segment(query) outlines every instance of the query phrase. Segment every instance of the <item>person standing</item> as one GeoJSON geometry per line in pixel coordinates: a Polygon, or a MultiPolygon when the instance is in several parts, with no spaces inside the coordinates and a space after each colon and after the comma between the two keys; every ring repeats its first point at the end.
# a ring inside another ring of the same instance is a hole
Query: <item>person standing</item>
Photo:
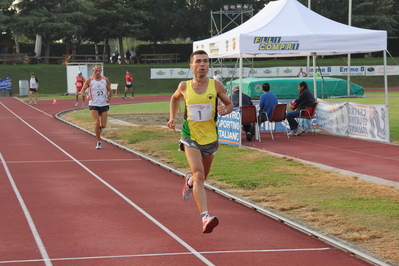
{"type": "Polygon", "coordinates": [[[134,99],[134,94],[132,84],[132,82],[134,78],[132,74],[131,74],[129,70],[126,70],[125,81],[126,81],[125,90],[124,96],[121,98],[126,99],[127,94],[129,89],[131,90],[132,95],[131,99],[134,99]]]}
{"type": "Polygon", "coordinates": [[[278,100],[275,94],[271,93],[270,91],[270,87],[269,83],[265,83],[262,85],[262,89],[264,93],[260,96],[259,108],[259,123],[266,121],[271,118],[274,107],[278,104],[278,100]]]}
{"type": "MultiPolygon", "coordinates": [[[[84,81],[85,83],[85,78],[83,76],[81,71],[78,71],[77,74],[75,82],[76,90],[76,101],[75,106],[79,106],[79,94],[81,94],[81,91],[83,87],[84,81]]],[[[85,99],[86,98],[82,97],[82,107],[84,107],[85,103],[85,99]]]]}
{"type": "Polygon", "coordinates": [[[218,148],[218,137],[216,121],[217,119],[217,112],[221,115],[226,115],[232,112],[233,106],[226,93],[224,87],[220,82],[208,78],[207,74],[209,70],[209,58],[207,53],[201,49],[192,53],[190,57],[190,68],[193,72],[194,78],[191,80],[181,82],[170,100],[170,118],[167,125],[170,129],[175,129],[176,125],[176,115],[179,109],[181,99],[185,99],[185,111],[184,120],[181,132],[180,147],[185,153],[191,172],[186,175],[182,195],[183,200],[188,200],[192,193],[202,218],[203,228],[203,233],[211,233],[215,227],[220,223],[216,216],[210,216],[208,210],[206,193],[204,185],[205,181],[208,177],[214,156],[218,148]],[[218,98],[222,103],[218,105],[218,98]]]}
{"type": "Polygon", "coordinates": [[[127,49],[125,59],[126,63],[129,64],[130,62],[131,53],[129,49],[127,49]]]}
{"type": "Polygon", "coordinates": [[[305,130],[304,128],[300,127],[298,127],[298,123],[295,118],[304,114],[300,111],[306,108],[311,115],[313,112],[314,107],[315,103],[315,100],[313,95],[309,89],[307,84],[304,80],[298,84],[298,90],[300,95],[299,98],[294,101],[291,105],[291,109],[295,111],[289,112],[287,114],[287,120],[289,124],[292,131],[288,133],[291,136],[298,136],[302,134],[305,130]]]}
{"type": "Polygon", "coordinates": [[[307,77],[307,73],[303,71],[303,68],[300,68],[300,70],[297,75],[297,77],[307,77]]]}
{"type": "Polygon", "coordinates": [[[82,96],[87,98],[89,101],[89,110],[91,111],[92,117],[94,121],[94,131],[96,136],[97,142],[96,149],[102,149],[101,134],[107,123],[107,116],[109,108],[109,104],[112,96],[112,92],[108,78],[101,75],[102,71],[102,65],[95,65],[93,68],[94,75],[86,80],[83,87],[81,91],[82,96]],[[86,94],[87,87],[89,90],[89,94],[86,94]]]}
{"type": "Polygon", "coordinates": [[[29,88],[29,104],[32,104],[32,99],[34,94],[34,104],[37,105],[38,92],[39,88],[39,81],[36,77],[34,73],[31,73],[30,75],[30,79],[28,80],[29,88]]]}
{"type": "Polygon", "coordinates": [[[220,82],[221,80],[220,76],[217,71],[214,71],[213,79],[220,82]]]}

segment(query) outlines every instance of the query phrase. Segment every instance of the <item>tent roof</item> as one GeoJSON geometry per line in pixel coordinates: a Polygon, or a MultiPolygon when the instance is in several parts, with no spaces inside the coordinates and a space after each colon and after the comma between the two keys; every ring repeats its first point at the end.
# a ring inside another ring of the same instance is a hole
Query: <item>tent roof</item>
{"type": "Polygon", "coordinates": [[[271,2],[252,18],[232,30],[220,35],[207,39],[194,42],[193,47],[194,51],[201,49],[206,51],[211,58],[238,58],[241,53],[243,57],[290,57],[294,56],[323,55],[345,54],[352,53],[363,53],[386,50],[387,44],[387,32],[379,30],[371,30],[358,28],[339,23],[324,17],[314,12],[301,4],[296,0],[280,0],[271,2]]]}

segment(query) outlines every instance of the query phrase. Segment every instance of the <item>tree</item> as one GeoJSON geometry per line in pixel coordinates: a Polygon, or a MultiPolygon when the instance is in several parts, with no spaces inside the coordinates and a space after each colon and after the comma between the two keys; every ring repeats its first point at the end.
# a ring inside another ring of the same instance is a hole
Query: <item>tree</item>
{"type": "Polygon", "coordinates": [[[11,18],[15,13],[15,9],[12,8],[12,0],[4,0],[0,2],[0,41],[11,38],[11,18]]]}
{"type": "Polygon", "coordinates": [[[388,32],[388,36],[396,35],[398,23],[395,19],[393,7],[393,0],[381,0],[375,1],[354,0],[352,15],[353,13],[352,21],[352,25],[368,29],[385,30],[388,32]]]}
{"type": "MultiPolygon", "coordinates": [[[[76,55],[76,48],[89,38],[87,37],[90,25],[94,23],[95,19],[90,13],[90,9],[86,1],[82,1],[82,4],[78,7],[74,7],[76,12],[66,12],[64,15],[67,21],[73,21],[75,27],[75,31],[67,31],[65,36],[62,38],[68,50],[70,49],[72,51],[72,55],[76,55]]],[[[65,9],[68,11],[70,7],[66,6],[65,9]]],[[[70,4],[74,4],[72,1],[70,4]]]]}
{"type": "MultiPolygon", "coordinates": [[[[392,7],[393,15],[394,20],[396,21],[396,25],[399,25],[399,0],[395,0],[392,2],[394,2],[392,7]]],[[[397,31],[391,36],[395,37],[398,37],[398,32],[397,31]]]]}
{"type": "MultiPolygon", "coordinates": [[[[357,27],[369,29],[384,30],[388,31],[388,36],[393,36],[395,35],[398,22],[398,16],[397,9],[399,0],[352,0],[352,17],[351,25],[357,27]],[[396,10],[394,5],[396,1],[396,10]]],[[[337,0],[333,1],[329,0],[311,0],[311,9],[317,13],[325,17],[344,24],[348,24],[348,20],[349,0],[337,0]]],[[[303,5],[308,6],[308,0],[299,0],[303,5]]]]}
{"type": "Polygon", "coordinates": [[[91,25],[89,32],[89,38],[93,41],[103,40],[110,38],[119,40],[119,50],[122,57],[122,61],[124,62],[124,51],[122,39],[124,37],[131,37],[139,34],[142,26],[141,22],[145,14],[142,10],[145,0],[86,0],[91,3],[92,7],[93,16],[96,16],[96,20],[94,24],[91,25]]]}
{"type": "MultiPolygon", "coordinates": [[[[225,3],[221,0],[176,0],[175,4],[178,8],[174,13],[174,25],[177,30],[178,28],[179,36],[186,39],[188,37],[194,40],[197,40],[211,37],[211,11],[218,11],[222,8],[225,3]]],[[[253,6],[254,10],[254,15],[261,9],[264,7],[264,2],[253,0],[245,1],[245,3],[253,6]]],[[[242,4],[242,1],[233,1],[228,4],[242,4]]],[[[249,17],[245,18],[249,20],[249,17]]]]}
{"type": "MultiPolygon", "coordinates": [[[[22,33],[33,39],[34,35],[41,35],[45,44],[45,55],[46,57],[50,56],[50,45],[53,41],[62,39],[83,31],[81,21],[85,21],[87,15],[82,12],[81,9],[84,5],[84,1],[80,0],[40,0],[34,1],[26,0],[22,0],[15,5],[19,11],[14,22],[13,30],[18,33],[22,33]]],[[[44,63],[48,63],[48,58],[46,58],[44,63]]]]}
{"type": "Polygon", "coordinates": [[[157,42],[168,41],[177,38],[179,35],[179,31],[175,25],[175,17],[178,16],[177,14],[183,6],[181,5],[186,1],[165,0],[161,1],[155,0],[151,0],[146,2],[145,9],[147,16],[143,18],[143,28],[141,29],[141,33],[137,37],[141,40],[145,41],[149,41],[153,43],[153,52],[156,53],[156,46],[157,42]]]}

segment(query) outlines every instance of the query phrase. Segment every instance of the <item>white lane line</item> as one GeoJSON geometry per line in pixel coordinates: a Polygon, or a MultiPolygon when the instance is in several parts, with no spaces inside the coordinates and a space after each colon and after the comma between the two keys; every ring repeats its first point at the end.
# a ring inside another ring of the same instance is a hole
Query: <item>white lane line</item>
{"type": "MultiPolygon", "coordinates": [[[[37,108],[32,105],[29,105],[27,102],[23,101],[20,99],[16,97],[13,97],[16,99],[25,104],[38,111],[48,116],[53,117],[52,115],[45,112],[37,108]]],[[[3,103],[2,105],[4,106],[3,103]]],[[[36,116],[35,118],[37,118],[36,116]]]]}
{"type": "MultiPolygon", "coordinates": [[[[69,258],[53,258],[52,261],[65,261],[82,260],[105,259],[125,258],[144,257],[167,256],[191,255],[192,254],[188,252],[180,252],[178,253],[168,253],[148,254],[126,255],[104,256],[83,257],[69,258]]],[[[241,253],[263,253],[270,252],[268,253],[277,252],[295,252],[302,251],[300,252],[307,251],[321,251],[330,250],[333,248],[303,248],[301,249],[286,249],[254,250],[241,250],[219,251],[210,251],[198,252],[201,254],[219,254],[236,253],[234,254],[241,253]]],[[[39,262],[43,260],[19,260],[17,261],[0,261],[0,264],[12,263],[29,262],[39,262]]]]}
{"type": "Polygon", "coordinates": [[[15,183],[13,178],[3,157],[1,153],[0,154],[0,158],[11,185],[18,200],[25,216],[28,222],[30,228],[40,252],[44,262],[45,262],[45,265],[50,266],[52,265],[47,252],[38,232],[33,220],[25,203],[15,183]]]}
{"type": "Polygon", "coordinates": [[[53,145],[63,153],[74,161],[98,180],[106,186],[132,206],[155,224],[165,232],[188,250],[207,265],[215,265],[207,259],[192,247],[176,235],[162,224],[141,208],[120,192],[109,184],[104,180],[98,176],[88,168],[75,158],[49,139],[20,117],[11,110],[5,106],[4,106],[7,110],[19,119],[25,124],[46,140],[53,145]]]}
{"type": "MultiPolygon", "coordinates": [[[[27,163],[56,163],[71,162],[75,162],[72,160],[47,160],[43,161],[7,161],[8,164],[27,163]]],[[[119,161],[141,161],[144,159],[138,158],[134,159],[100,159],[84,160],[80,160],[78,161],[85,162],[107,162],[114,161],[112,162],[119,161]]]]}

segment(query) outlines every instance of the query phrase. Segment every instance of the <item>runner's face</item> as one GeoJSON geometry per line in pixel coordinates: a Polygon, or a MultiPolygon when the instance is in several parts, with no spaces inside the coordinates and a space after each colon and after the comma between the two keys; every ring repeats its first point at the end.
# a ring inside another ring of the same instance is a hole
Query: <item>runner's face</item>
{"type": "Polygon", "coordinates": [[[93,72],[96,77],[100,77],[101,75],[102,69],[93,69],[93,72]]]}
{"type": "Polygon", "coordinates": [[[191,61],[190,66],[194,73],[195,74],[202,76],[207,75],[209,68],[209,59],[207,55],[203,54],[196,54],[192,59],[192,63],[191,61]]]}

